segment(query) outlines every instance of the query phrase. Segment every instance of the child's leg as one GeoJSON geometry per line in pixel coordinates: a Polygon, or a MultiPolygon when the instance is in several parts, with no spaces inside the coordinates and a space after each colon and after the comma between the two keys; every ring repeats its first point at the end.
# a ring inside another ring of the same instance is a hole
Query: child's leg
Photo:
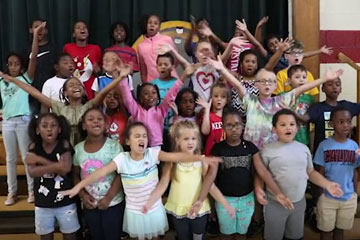
{"type": "Polygon", "coordinates": [[[303,199],[298,202],[294,203],[294,210],[292,210],[287,220],[286,224],[284,237],[287,239],[300,239],[303,237],[304,233],[304,217],[306,206],[306,201],[305,196],[303,199]]]}
{"type": "Polygon", "coordinates": [[[188,218],[183,218],[179,219],[173,216],[171,216],[176,231],[177,237],[178,240],[188,240],[193,238],[191,230],[190,221],[188,218]]]}
{"type": "Polygon", "coordinates": [[[109,208],[105,210],[100,210],[102,211],[101,215],[102,221],[102,225],[104,233],[105,239],[102,240],[119,240],[121,236],[122,231],[123,219],[123,208],[121,203],[117,204],[117,205],[110,207],[109,208]]]}
{"type": "Polygon", "coordinates": [[[201,240],[205,239],[206,230],[206,226],[208,219],[208,215],[203,215],[205,216],[195,218],[190,220],[191,231],[193,235],[193,239],[196,240],[201,240]]]}
{"type": "Polygon", "coordinates": [[[77,231],[80,229],[80,225],[78,219],[76,203],[75,203],[62,207],[54,208],[55,215],[58,222],[59,228],[60,230],[63,234],[63,239],[66,240],[75,240],[77,231]]]}
{"type": "Polygon", "coordinates": [[[333,239],[336,240],[343,240],[344,238],[344,230],[351,230],[353,226],[354,218],[356,212],[357,206],[357,195],[355,192],[352,197],[349,200],[345,201],[336,201],[338,202],[340,206],[337,212],[336,216],[336,220],[335,229],[333,235],[333,239]]]}
{"type": "Polygon", "coordinates": [[[77,236],[76,233],[72,233],[68,234],[63,234],[63,240],[77,240],[77,236]]]}
{"type": "Polygon", "coordinates": [[[333,240],[344,240],[344,230],[336,228],[335,228],[333,232],[333,240]]]}
{"type": "Polygon", "coordinates": [[[55,229],[55,213],[53,209],[45,208],[35,207],[35,231],[37,235],[40,235],[40,239],[43,240],[53,240],[53,233],[55,229]]]}
{"type": "Polygon", "coordinates": [[[84,209],[83,213],[84,215],[85,221],[90,233],[91,239],[105,239],[104,231],[103,231],[101,219],[101,210],[95,209],[92,210],[88,209],[84,209]]]}
{"type": "Polygon", "coordinates": [[[332,235],[333,237],[333,231],[327,232],[325,232],[321,231],[320,236],[320,240],[331,240],[333,239],[332,235]]]}
{"type": "Polygon", "coordinates": [[[54,238],[53,233],[48,233],[50,234],[42,235],[41,234],[40,239],[43,240],[53,240],[54,238]]]}
{"type": "Polygon", "coordinates": [[[274,200],[270,199],[269,199],[268,203],[264,206],[264,218],[265,222],[264,231],[264,239],[267,240],[276,240],[283,239],[287,219],[291,212],[283,207],[283,206],[274,200]]]}

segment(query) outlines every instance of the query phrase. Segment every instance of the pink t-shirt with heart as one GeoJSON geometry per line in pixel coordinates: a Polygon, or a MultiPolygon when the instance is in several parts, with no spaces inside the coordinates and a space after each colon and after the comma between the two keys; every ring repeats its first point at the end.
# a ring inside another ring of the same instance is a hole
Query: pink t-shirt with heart
{"type": "Polygon", "coordinates": [[[202,67],[201,67],[196,70],[191,77],[191,81],[193,86],[193,90],[198,93],[199,97],[209,100],[210,98],[210,92],[212,85],[216,82],[219,77],[219,73],[213,68],[207,65],[202,67]]]}

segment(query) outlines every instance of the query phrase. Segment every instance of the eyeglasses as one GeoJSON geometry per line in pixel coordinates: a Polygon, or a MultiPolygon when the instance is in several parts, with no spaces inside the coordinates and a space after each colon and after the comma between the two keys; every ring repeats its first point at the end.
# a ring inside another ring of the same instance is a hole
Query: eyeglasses
{"type": "Polygon", "coordinates": [[[263,85],[268,84],[275,84],[276,83],[276,79],[258,79],[260,80],[255,80],[256,83],[259,83],[263,85]]]}
{"type": "Polygon", "coordinates": [[[224,126],[226,130],[230,130],[234,129],[236,130],[240,129],[243,125],[242,123],[238,122],[234,124],[227,124],[224,126]]]}
{"type": "Polygon", "coordinates": [[[298,56],[303,55],[303,51],[290,51],[288,52],[285,53],[287,54],[295,56],[298,56]]]}

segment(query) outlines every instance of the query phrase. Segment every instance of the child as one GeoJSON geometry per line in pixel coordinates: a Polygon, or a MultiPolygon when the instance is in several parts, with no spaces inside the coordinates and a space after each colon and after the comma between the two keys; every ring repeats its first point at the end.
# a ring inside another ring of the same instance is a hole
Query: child
{"type": "MultiPolygon", "coordinates": [[[[17,172],[18,146],[20,151],[22,160],[25,164],[25,168],[28,187],[28,202],[34,202],[33,185],[33,180],[29,175],[27,166],[25,162],[25,156],[30,142],[27,130],[31,113],[28,98],[28,93],[24,91],[14,84],[5,81],[3,74],[0,71],[0,87],[1,97],[3,104],[2,108],[3,112],[2,131],[3,138],[6,154],[7,180],[8,188],[8,195],[5,204],[7,206],[15,204],[17,197],[17,172]]],[[[32,48],[32,53],[28,67],[26,72],[24,73],[25,67],[22,58],[17,54],[12,53],[7,57],[8,74],[19,82],[23,83],[26,85],[30,84],[33,80],[35,75],[37,54],[38,52],[38,33],[42,31],[46,23],[44,22],[34,29],[32,48]]]]}
{"type": "Polygon", "coordinates": [[[315,124],[314,147],[314,153],[322,141],[332,136],[334,132],[333,125],[329,124],[330,120],[330,113],[338,106],[345,107],[351,114],[351,118],[360,114],[360,104],[351,102],[344,100],[338,101],[338,97],[342,90],[341,81],[340,77],[335,79],[327,82],[322,85],[322,90],[325,94],[326,98],[325,101],[312,105],[308,111],[307,114],[309,121],[315,124]]]}
{"type": "Polygon", "coordinates": [[[117,53],[121,59],[125,64],[132,64],[133,70],[134,71],[139,71],[139,68],[137,56],[135,49],[131,47],[127,44],[128,42],[129,36],[130,34],[128,26],[125,23],[121,22],[117,22],[113,23],[110,29],[110,36],[114,43],[114,45],[104,50],[107,51],[113,51],[117,53]]]}
{"type": "Polygon", "coordinates": [[[183,88],[177,95],[175,99],[175,104],[176,104],[173,108],[175,115],[172,120],[173,124],[174,123],[187,120],[192,122],[196,122],[196,120],[195,109],[197,105],[196,103],[196,99],[198,99],[198,94],[190,88],[183,88]]]}
{"type": "Polygon", "coordinates": [[[76,232],[80,227],[77,214],[75,199],[71,199],[60,194],[61,191],[67,190],[73,187],[71,174],[73,149],[69,142],[69,127],[65,118],[61,116],[58,116],[53,113],[45,113],[32,119],[29,125],[29,135],[32,142],[29,147],[29,151],[26,158],[26,161],[29,167],[29,174],[34,177],[35,203],[35,230],[42,240],[49,239],[53,239],[53,235],[55,230],[55,221],[57,221],[60,230],[63,234],[63,240],[76,239],[76,232]]]}
{"type": "Polygon", "coordinates": [[[264,166],[257,148],[254,144],[242,139],[242,135],[243,125],[242,118],[239,111],[226,111],[223,115],[223,129],[227,136],[226,140],[216,144],[212,151],[212,155],[221,157],[223,161],[220,165],[217,173],[216,184],[231,206],[235,208],[236,212],[235,219],[228,216],[227,211],[222,204],[216,201],[216,210],[220,227],[220,232],[225,235],[223,239],[245,239],[248,228],[255,208],[254,195],[254,189],[253,185],[255,174],[254,169],[262,177],[270,188],[276,193],[277,199],[284,207],[291,208],[292,204],[290,200],[284,197],[279,188],[273,180],[271,175],[264,166]]]}
{"type": "Polygon", "coordinates": [[[58,57],[57,62],[55,65],[56,75],[45,82],[42,89],[42,94],[52,99],[60,101],[60,91],[64,84],[67,79],[71,77],[75,69],[74,61],[73,60],[72,56],[66,53],[61,53],[58,57]]]}
{"type": "Polygon", "coordinates": [[[259,90],[259,96],[255,96],[246,92],[246,88],[225,68],[218,56],[218,62],[210,59],[208,60],[211,66],[219,70],[223,75],[233,86],[237,88],[239,95],[242,99],[246,108],[247,115],[247,120],[244,133],[244,139],[252,142],[261,150],[264,144],[277,140],[277,135],[272,132],[271,120],[275,112],[283,108],[287,108],[292,107],[295,103],[296,98],[300,96],[304,92],[318,85],[336,78],[342,74],[341,70],[336,72],[328,71],[324,77],[312,82],[307,83],[294,89],[288,93],[275,97],[271,97],[277,86],[276,78],[274,73],[267,71],[263,69],[258,72],[255,78],[256,86],[259,90]]]}
{"type": "Polygon", "coordinates": [[[64,46],[64,52],[69,54],[73,57],[75,64],[76,70],[74,76],[81,80],[84,84],[87,95],[89,99],[94,98],[94,93],[91,88],[94,80],[96,73],[100,72],[101,52],[101,48],[97,45],[92,44],[88,44],[88,39],[89,35],[88,28],[87,24],[83,21],[77,21],[74,25],[73,34],[74,40],[75,38],[75,43],[69,43],[64,46]]]}
{"type": "Polygon", "coordinates": [[[206,141],[204,155],[209,156],[214,145],[219,142],[225,139],[225,136],[223,132],[222,123],[222,116],[225,106],[229,103],[230,99],[230,93],[228,90],[226,85],[222,83],[217,83],[211,87],[211,99],[209,103],[203,99],[198,99],[197,102],[200,106],[204,107],[204,113],[201,126],[201,133],[208,136],[206,141]]]}
{"type": "MultiPolygon", "coordinates": [[[[298,127],[295,113],[288,109],[282,109],[275,114],[272,121],[274,129],[278,136],[278,141],[273,142],[265,146],[261,154],[265,165],[269,170],[283,193],[293,202],[293,209],[289,210],[284,208],[274,200],[274,195],[267,187],[268,202],[264,207],[264,216],[265,222],[264,239],[268,240],[291,239],[302,239],[304,232],[304,214],[306,206],[305,193],[308,177],[311,182],[324,188],[333,196],[340,197],[343,193],[338,183],[331,182],[326,179],[313,168],[311,154],[308,148],[304,145],[294,140],[298,127]]],[[[262,188],[257,183],[256,188],[262,188]]]]}
{"type": "MultiPolygon", "coordinates": [[[[296,103],[292,109],[294,111],[301,123],[295,138],[295,140],[300,142],[310,147],[310,132],[306,117],[304,116],[310,107],[315,101],[314,97],[312,95],[304,93],[298,98],[296,103]]],[[[306,68],[302,65],[293,65],[287,70],[288,76],[288,81],[292,89],[299,87],[307,82],[307,73],[306,68]]],[[[286,93],[284,92],[279,94],[286,93]]]]}
{"type": "MultiPolygon", "coordinates": [[[[84,206],[84,216],[92,239],[119,240],[122,233],[121,227],[123,223],[124,205],[124,196],[121,187],[120,176],[114,172],[87,186],[84,190],[80,191],[80,196],[84,206]]],[[[82,122],[81,126],[87,138],[75,146],[74,165],[74,183],[76,184],[96,170],[105,166],[111,162],[123,149],[119,142],[106,137],[105,133],[106,129],[105,117],[102,111],[96,108],[91,108],[86,111],[82,117],[82,122]]]]}
{"type": "MultiPolygon", "coordinates": [[[[151,15],[146,18],[146,22],[143,27],[144,41],[138,45],[138,53],[139,63],[141,75],[141,79],[143,83],[149,82],[159,77],[159,73],[157,70],[157,50],[160,44],[169,44],[176,48],[174,43],[171,37],[159,33],[161,21],[159,16],[155,15],[151,15]]],[[[174,68],[172,70],[172,76],[178,79],[179,77],[176,72],[174,68]]]]}
{"type": "Polygon", "coordinates": [[[124,132],[128,121],[128,115],[123,105],[120,94],[114,89],[109,92],[105,98],[105,111],[107,135],[109,138],[120,141],[121,146],[125,144],[124,132]]]}
{"type": "Polygon", "coordinates": [[[131,72],[131,68],[128,66],[123,66],[117,69],[121,71],[118,77],[102,91],[98,94],[91,101],[87,101],[87,98],[84,87],[81,81],[74,77],[70,78],[66,80],[63,86],[61,94],[60,93],[62,102],[55,100],[53,100],[40,93],[38,90],[27,84],[22,82],[17,79],[7,75],[0,72],[0,77],[3,76],[8,81],[14,83],[40,101],[45,107],[52,108],[52,111],[58,115],[63,115],[69,122],[71,127],[70,136],[70,142],[72,145],[76,144],[82,140],[82,139],[78,130],[78,125],[81,121],[81,118],[85,111],[90,108],[101,105],[104,99],[108,92],[112,89],[120,82],[121,78],[125,77],[131,72]]]}
{"type": "Polygon", "coordinates": [[[190,64],[183,74],[181,78],[175,84],[167,94],[163,101],[159,106],[160,100],[160,94],[157,86],[150,83],[145,83],[137,87],[137,94],[138,102],[134,99],[130,92],[128,84],[126,81],[121,81],[119,85],[121,94],[123,99],[124,106],[129,110],[128,111],[135,121],[142,121],[147,126],[153,130],[150,133],[150,139],[149,146],[160,146],[163,144],[163,140],[164,120],[168,113],[170,109],[170,104],[174,99],[183,84],[184,78],[192,74],[194,70],[190,64]]]}
{"type": "Polygon", "coordinates": [[[68,191],[64,194],[72,197],[79,193],[81,189],[115,171],[121,174],[121,178],[126,196],[126,204],[124,218],[123,230],[128,233],[132,238],[145,239],[158,239],[158,235],[163,235],[168,228],[168,224],[164,207],[160,199],[157,200],[153,206],[149,208],[146,214],[142,213],[143,207],[156,187],[158,180],[158,176],[157,165],[159,161],[174,162],[184,161],[189,162],[204,161],[208,162],[215,159],[201,157],[200,155],[193,155],[186,153],[169,153],[161,151],[159,147],[152,147],[148,148],[149,136],[146,126],[140,122],[133,122],[128,125],[125,135],[126,142],[130,147],[130,152],[125,152],[121,153],[111,162],[107,165],[91,174],[84,179],[71,190],[68,191]]]}
{"type": "Polygon", "coordinates": [[[344,230],[349,230],[352,228],[357,206],[357,171],[360,165],[360,160],[358,154],[359,145],[348,137],[351,131],[351,112],[342,107],[337,107],[331,112],[330,123],[334,128],[334,135],[320,143],[315,155],[313,162],[321,166],[320,173],[328,179],[339,183],[345,194],[340,197],[333,197],[327,190],[321,196],[318,201],[317,214],[317,226],[321,231],[321,239],[329,239],[339,240],[344,239],[344,230]]]}

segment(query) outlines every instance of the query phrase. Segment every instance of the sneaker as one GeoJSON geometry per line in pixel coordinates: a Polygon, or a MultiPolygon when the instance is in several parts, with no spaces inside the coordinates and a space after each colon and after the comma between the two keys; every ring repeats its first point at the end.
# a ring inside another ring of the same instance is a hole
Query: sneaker
{"type": "Polygon", "coordinates": [[[6,200],[5,200],[4,204],[7,206],[14,205],[16,202],[17,197],[16,194],[10,193],[9,193],[6,200]]]}
{"type": "Polygon", "coordinates": [[[28,194],[27,202],[30,203],[34,203],[34,192],[32,191],[31,190],[28,194]]]}

